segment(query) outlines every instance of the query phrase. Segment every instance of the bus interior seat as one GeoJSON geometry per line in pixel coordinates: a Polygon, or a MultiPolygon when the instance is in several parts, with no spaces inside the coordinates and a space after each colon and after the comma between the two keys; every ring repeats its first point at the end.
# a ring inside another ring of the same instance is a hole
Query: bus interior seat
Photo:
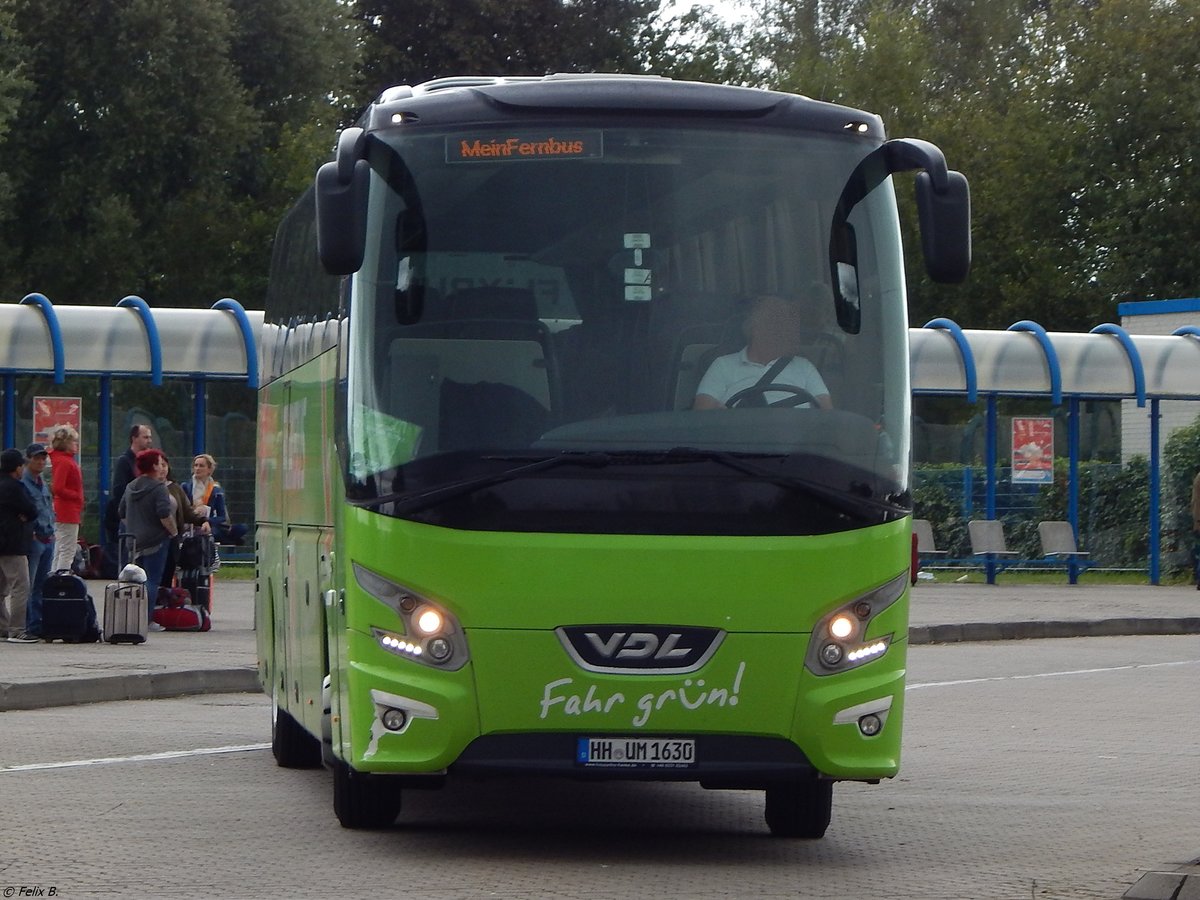
{"type": "MultiPolygon", "coordinates": [[[[687,349],[696,344],[710,345],[720,341],[731,305],[730,294],[723,292],[681,290],[656,296],[650,306],[648,323],[649,351],[655,363],[651,384],[655,409],[679,409],[679,368],[693,361],[696,351],[687,349]]],[[[692,397],[688,397],[683,408],[690,407],[692,397]]]]}
{"type": "Polygon", "coordinates": [[[460,421],[465,417],[482,416],[478,399],[467,400],[467,387],[478,387],[478,394],[490,396],[498,405],[476,427],[486,429],[485,421],[491,421],[499,433],[509,433],[501,421],[505,413],[501,399],[509,399],[510,412],[519,423],[532,419],[526,399],[540,407],[547,422],[553,405],[543,346],[537,340],[490,339],[430,336],[431,329],[419,328],[420,335],[393,338],[389,350],[389,414],[423,427],[422,454],[441,452],[455,448],[442,445],[443,436],[452,435],[458,440],[472,433],[471,427],[460,421]]]}

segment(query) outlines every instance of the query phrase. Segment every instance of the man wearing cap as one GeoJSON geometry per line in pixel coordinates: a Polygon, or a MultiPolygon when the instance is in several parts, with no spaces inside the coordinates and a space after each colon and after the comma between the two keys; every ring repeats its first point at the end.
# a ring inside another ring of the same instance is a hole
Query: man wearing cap
{"type": "Polygon", "coordinates": [[[29,593],[29,571],[27,555],[37,510],[21,482],[25,459],[20,450],[9,448],[0,453],[0,633],[9,643],[35,643],[39,640],[26,632],[26,610],[29,593]]]}
{"type": "Polygon", "coordinates": [[[35,637],[40,637],[42,622],[43,585],[50,572],[55,555],[55,522],[52,493],[43,476],[48,460],[48,451],[42,443],[32,443],[25,450],[25,464],[22,483],[38,511],[33,523],[33,534],[29,545],[28,560],[30,584],[27,611],[26,632],[35,637]]]}

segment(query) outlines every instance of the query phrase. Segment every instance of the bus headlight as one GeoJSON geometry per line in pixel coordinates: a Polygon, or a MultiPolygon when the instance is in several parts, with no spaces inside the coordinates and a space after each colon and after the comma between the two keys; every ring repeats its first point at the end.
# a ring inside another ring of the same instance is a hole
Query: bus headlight
{"type": "Polygon", "coordinates": [[[442,614],[436,609],[430,606],[422,606],[413,614],[413,621],[417,632],[424,636],[433,636],[441,632],[445,626],[445,620],[442,614]]]}
{"type": "Polygon", "coordinates": [[[901,597],[909,587],[907,571],[883,585],[832,610],[815,625],[804,665],[814,674],[821,676],[834,674],[852,669],[885,655],[893,637],[888,635],[868,640],[864,639],[871,621],[880,613],[901,597]]]}
{"type": "Polygon", "coordinates": [[[441,605],[354,562],[353,569],[356,580],[363,590],[387,606],[399,617],[402,626],[399,630],[393,625],[371,628],[372,633],[380,647],[398,656],[431,667],[456,670],[465,665],[469,657],[468,648],[464,632],[454,615],[441,605]]]}

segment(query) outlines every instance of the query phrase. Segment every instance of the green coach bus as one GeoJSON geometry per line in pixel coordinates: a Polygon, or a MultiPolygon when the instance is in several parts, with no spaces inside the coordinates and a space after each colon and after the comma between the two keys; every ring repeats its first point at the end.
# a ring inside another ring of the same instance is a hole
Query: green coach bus
{"type": "Polygon", "coordinates": [[[580,76],[452,78],[386,90],[338,140],[335,154],[281,225],[274,252],[262,344],[257,507],[257,615],[261,685],[272,698],[274,755],[281,766],[329,766],[336,816],[346,828],[386,828],[398,816],[403,790],[440,787],[447,779],[532,774],[570,778],[690,781],[708,788],[765,791],[765,822],[774,835],[819,839],[829,826],[834,781],[874,782],[897,774],[900,758],[910,579],[910,391],[904,270],[893,174],[913,170],[925,265],[937,281],[962,280],[970,262],[968,184],[929,142],[888,138],[877,116],[785,93],[630,76],[580,76]]]}

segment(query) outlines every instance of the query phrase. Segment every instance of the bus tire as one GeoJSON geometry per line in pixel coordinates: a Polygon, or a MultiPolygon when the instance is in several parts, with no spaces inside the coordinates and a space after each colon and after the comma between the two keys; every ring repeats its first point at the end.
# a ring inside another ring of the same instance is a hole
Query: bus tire
{"type": "Polygon", "coordinates": [[[318,740],[311,735],[285,710],[273,702],[272,741],[272,751],[278,765],[285,768],[315,768],[321,766],[321,746],[318,740]]]}
{"type": "Polygon", "coordinates": [[[823,837],[831,821],[833,781],[821,779],[776,785],[766,788],[765,818],[772,835],[778,837],[812,839],[818,839],[823,837]]]}
{"type": "Polygon", "coordinates": [[[376,829],[389,827],[393,824],[401,809],[401,790],[394,779],[356,771],[343,761],[338,760],[333,764],[335,813],[342,827],[350,829],[376,829]]]}
{"type": "Polygon", "coordinates": [[[323,680],[322,693],[321,746],[322,763],[327,767],[332,768],[337,760],[333,752],[332,719],[332,703],[331,676],[327,675],[323,680]]]}

